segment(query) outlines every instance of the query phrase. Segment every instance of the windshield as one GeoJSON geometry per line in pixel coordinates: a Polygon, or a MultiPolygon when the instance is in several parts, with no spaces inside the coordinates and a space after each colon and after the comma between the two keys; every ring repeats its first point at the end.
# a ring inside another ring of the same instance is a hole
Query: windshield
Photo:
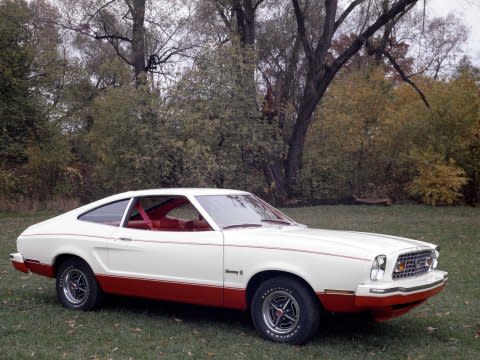
{"type": "Polygon", "coordinates": [[[288,225],[294,225],[296,223],[278,210],[269,205],[265,202],[253,195],[209,195],[205,196],[196,196],[197,200],[219,226],[223,229],[238,227],[250,227],[288,225]]]}

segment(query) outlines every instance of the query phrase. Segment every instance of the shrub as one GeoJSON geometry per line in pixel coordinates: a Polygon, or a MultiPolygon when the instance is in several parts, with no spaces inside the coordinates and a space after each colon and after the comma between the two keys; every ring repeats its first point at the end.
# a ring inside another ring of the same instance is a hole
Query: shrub
{"type": "Polygon", "coordinates": [[[431,158],[428,160],[418,161],[416,167],[418,174],[407,186],[406,189],[410,196],[420,199],[422,203],[434,206],[441,204],[452,205],[458,202],[462,195],[460,190],[467,184],[468,179],[465,175],[465,171],[456,165],[454,160],[442,161],[437,158],[431,158]]]}

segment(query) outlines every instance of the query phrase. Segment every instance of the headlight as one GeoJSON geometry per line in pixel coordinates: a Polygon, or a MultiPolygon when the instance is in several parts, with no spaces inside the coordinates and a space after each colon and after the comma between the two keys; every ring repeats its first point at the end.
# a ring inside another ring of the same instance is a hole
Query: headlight
{"type": "Polygon", "coordinates": [[[371,270],[370,278],[375,281],[383,279],[384,273],[385,273],[386,263],[386,256],[384,255],[379,255],[374,259],[371,270]]]}
{"type": "Polygon", "coordinates": [[[438,260],[440,253],[440,248],[441,247],[437,246],[434,251],[433,254],[431,269],[433,270],[433,269],[437,268],[438,264],[438,260]]]}

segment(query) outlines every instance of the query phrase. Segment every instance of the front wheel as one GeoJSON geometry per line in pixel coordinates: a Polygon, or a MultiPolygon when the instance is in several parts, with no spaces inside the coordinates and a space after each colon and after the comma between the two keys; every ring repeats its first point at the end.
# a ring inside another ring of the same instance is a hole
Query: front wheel
{"type": "Polygon", "coordinates": [[[56,280],[56,286],[57,296],[62,305],[69,309],[80,310],[90,310],[98,306],[102,298],[102,291],[98,284],[92,271],[88,265],[82,260],[78,258],[70,258],[62,263],[58,270],[56,280]]]}
{"type": "Polygon", "coordinates": [[[304,343],[313,336],[318,328],[320,314],[319,303],[313,295],[311,289],[301,282],[295,279],[287,277],[276,277],[267,280],[262,283],[255,292],[252,300],[251,309],[252,320],[257,331],[262,337],[273,341],[294,344],[300,344],[304,343]]]}

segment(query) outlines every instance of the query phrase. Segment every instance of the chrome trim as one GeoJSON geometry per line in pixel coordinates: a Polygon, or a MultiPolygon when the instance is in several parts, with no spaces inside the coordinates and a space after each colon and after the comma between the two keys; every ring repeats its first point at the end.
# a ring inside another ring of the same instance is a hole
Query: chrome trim
{"type": "Polygon", "coordinates": [[[444,275],[444,278],[433,283],[408,288],[404,287],[397,287],[385,289],[376,289],[374,288],[369,290],[370,293],[381,294],[387,294],[395,292],[399,292],[408,293],[421,290],[437,287],[435,286],[445,283],[448,279],[448,275],[444,275]]]}

